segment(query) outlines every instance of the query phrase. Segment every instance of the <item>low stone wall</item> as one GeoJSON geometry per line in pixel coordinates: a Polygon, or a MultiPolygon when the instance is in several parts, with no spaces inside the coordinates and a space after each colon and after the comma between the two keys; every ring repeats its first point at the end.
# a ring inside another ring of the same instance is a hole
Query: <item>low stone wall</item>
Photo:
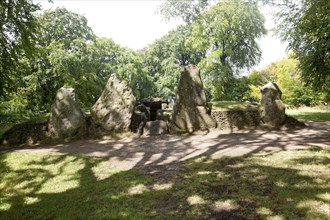
{"type": "Polygon", "coordinates": [[[235,128],[241,129],[246,128],[250,128],[257,127],[260,123],[260,114],[258,110],[259,109],[229,109],[225,109],[223,110],[212,110],[212,114],[211,112],[212,117],[216,120],[218,129],[235,128]]]}
{"type": "Polygon", "coordinates": [[[17,124],[15,125],[3,134],[2,138],[0,138],[0,146],[3,145],[7,145],[36,144],[49,138],[49,135],[47,135],[47,123],[46,121],[44,122],[28,122],[17,124]]]}
{"type": "MultiPolygon", "coordinates": [[[[240,129],[247,128],[254,128],[260,125],[260,114],[257,108],[255,109],[230,109],[212,110],[211,116],[216,120],[217,124],[217,129],[223,130],[221,129],[236,128],[240,129]]],[[[133,132],[137,132],[139,125],[141,121],[141,116],[133,113],[131,125],[131,129],[133,132]]],[[[158,112],[157,120],[161,120],[170,121],[171,119],[171,111],[165,111],[163,110],[158,112]]]]}

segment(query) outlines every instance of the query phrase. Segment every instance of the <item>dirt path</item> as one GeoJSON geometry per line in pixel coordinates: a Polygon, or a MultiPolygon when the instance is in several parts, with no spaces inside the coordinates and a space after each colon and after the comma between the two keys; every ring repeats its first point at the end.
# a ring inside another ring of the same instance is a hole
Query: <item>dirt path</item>
{"type": "Polygon", "coordinates": [[[305,128],[297,130],[281,131],[247,130],[239,130],[233,131],[229,130],[219,131],[212,131],[207,134],[203,135],[182,136],[168,135],[145,137],[132,137],[119,140],[83,140],[62,144],[40,146],[28,147],[5,151],[28,152],[50,152],[73,153],[81,153],[98,157],[108,160],[110,168],[121,170],[126,170],[134,168],[143,169],[165,165],[169,167],[176,162],[183,161],[196,156],[208,156],[212,157],[231,156],[236,156],[263,151],[270,152],[282,150],[302,149],[312,147],[330,148],[330,122],[307,122],[305,128]]]}

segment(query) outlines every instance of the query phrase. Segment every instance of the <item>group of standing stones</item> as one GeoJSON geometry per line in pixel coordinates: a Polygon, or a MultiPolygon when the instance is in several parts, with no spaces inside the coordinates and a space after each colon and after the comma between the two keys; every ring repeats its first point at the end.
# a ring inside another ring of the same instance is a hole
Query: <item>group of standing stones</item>
{"type": "Polygon", "coordinates": [[[136,103],[136,99],[131,88],[114,73],[109,79],[102,94],[93,106],[92,105],[90,118],[87,117],[80,108],[76,100],[73,92],[73,88],[69,87],[63,87],[59,89],[51,109],[51,113],[48,122],[49,133],[52,138],[80,136],[84,136],[90,133],[117,133],[128,132],[131,121],[131,119],[136,103]]]}
{"type": "MultiPolygon", "coordinates": [[[[80,108],[75,98],[73,89],[69,87],[63,87],[59,89],[51,109],[51,113],[48,122],[48,132],[51,137],[83,136],[89,133],[119,133],[131,131],[137,132],[141,135],[148,134],[185,133],[191,133],[202,130],[207,131],[218,126],[211,114],[211,110],[208,104],[200,74],[199,68],[194,65],[188,65],[182,69],[176,94],[176,100],[170,114],[168,110],[157,111],[157,120],[150,120],[150,110],[144,104],[136,105],[136,99],[132,90],[125,81],[121,80],[116,74],[111,75],[102,94],[91,109],[91,114],[89,120],[80,108]],[[137,126],[132,130],[133,121],[138,121],[137,126]]],[[[287,117],[285,114],[285,107],[281,99],[281,92],[278,86],[274,83],[268,83],[260,89],[262,95],[260,111],[261,124],[271,127],[278,127],[284,124],[287,117]]]]}
{"type": "MultiPolygon", "coordinates": [[[[166,103],[159,99],[149,99],[149,108],[143,104],[136,105],[136,99],[132,90],[127,83],[119,78],[116,74],[112,74],[107,83],[104,90],[99,98],[92,107],[90,116],[87,116],[80,107],[75,97],[74,89],[70,87],[63,87],[59,89],[53,102],[51,108],[50,116],[47,122],[31,124],[32,123],[26,123],[15,125],[3,135],[0,144],[7,144],[36,143],[43,139],[52,138],[83,137],[91,135],[115,134],[132,131],[139,134],[149,135],[173,133],[193,133],[196,131],[209,131],[209,129],[216,128],[217,124],[211,113],[211,109],[208,105],[199,70],[197,66],[193,65],[188,65],[182,69],[177,89],[175,102],[166,103]],[[171,108],[164,108],[169,104],[171,108]]],[[[286,125],[295,127],[304,125],[296,120],[285,115],[285,106],[281,100],[282,93],[276,83],[269,83],[262,87],[260,91],[262,96],[260,109],[258,115],[256,124],[272,128],[276,128],[286,125]]]]}

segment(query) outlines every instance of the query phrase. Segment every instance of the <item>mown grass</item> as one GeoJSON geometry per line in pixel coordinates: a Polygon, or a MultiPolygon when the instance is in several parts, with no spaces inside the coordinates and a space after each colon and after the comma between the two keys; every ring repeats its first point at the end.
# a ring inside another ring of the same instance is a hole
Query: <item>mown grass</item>
{"type": "Polygon", "coordinates": [[[330,121],[330,106],[325,106],[321,107],[304,107],[293,109],[287,109],[286,112],[289,115],[294,117],[298,119],[304,120],[321,121],[330,121]]]}
{"type": "Polygon", "coordinates": [[[107,169],[105,162],[92,158],[79,155],[58,154],[54,153],[1,153],[1,179],[0,188],[1,192],[0,201],[0,219],[124,219],[128,218],[141,219],[145,219],[151,217],[155,214],[149,210],[151,206],[150,202],[155,200],[154,195],[138,193],[130,195],[130,189],[139,184],[146,184],[150,179],[134,171],[123,172],[107,169]]]}
{"type": "Polygon", "coordinates": [[[122,171],[109,169],[108,159],[98,159],[81,155],[53,153],[25,153],[5,152],[0,154],[0,219],[275,219],[330,219],[330,183],[329,173],[330,151],[312,147],[310,150],[286,151],[275,153],[260,153],[237,157],[222,157],[218,158],[202,157],[195,158],[187,162],[177,164],[178,169],[174,172],[168,172],[167,168],[163,167],[159,175],[146,174],[136,170],[122,171]]]}
{"type": "Polygon", "coordinates": [[[256,108],[259,106],[256,104],[254,104],[246,102],[230,101],[213,101],[209,103],[213,104],[212,105],[212,109],[247,109],[256,108]]]}

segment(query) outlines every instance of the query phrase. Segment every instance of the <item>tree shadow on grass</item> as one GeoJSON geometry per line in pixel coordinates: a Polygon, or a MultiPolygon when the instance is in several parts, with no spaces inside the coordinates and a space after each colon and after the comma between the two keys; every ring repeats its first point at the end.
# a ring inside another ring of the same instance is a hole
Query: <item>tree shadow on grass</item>
{"type": "MultiPolygon", "coordinates": [[[[329,196],[330,189],[329,180],[327,171],[323,169],[323,174],[315,175],[316,173],[321,171],[299,169],[299,164],[290,167],[286,166],[296,160],[287,159],[287,163],[268,161],[261,162],[268,157],[272,157],[272,154],[264,154],[259,156],[248,155],[237,157],[224,157],[220,159],[211,159],[210,157],[198,158],[185,164],[183,169],[177,174],[172,175],[168,180],[177,183],[172,187],[176,189],[171,194],[177,202],[170,207],[166,207],[167,211],[165,215],[164,219],[173,219],[173,217],[179,217],[178,219],[282,219],[327,219],[330,217],[329,206],[329,196]],[[308,171],[311,175],[307,175],[308,171]]],[[[319,155],[311,155],[309,159],[315,159],[323,157],[319,155]]],[[[280,160],[282,152],[273,154],[280,160]]],[[[329,151],[322,152],[329,157],[329,151]]],[[[304,151],[308,154],[312,151],[304,151]]],[[[324,169],[328,166],[320,166],[324,169]]]]}
{"type": "MultiPolygon", "coordinates": [[[[146,183],[149,179],[134,171],[119,172],[109,173],[106,169],[102,173],[108,177],[103,179],[96,176],[94,169],[104,169],[104,167],[98,167],[102,160],[84,156],[65,154],[47,154],[41,157],[32,153],[29,159],[25,158],[26,163],[21,163],[24,167],[16,167],[6,171],[1,168],[1,176],[3,176],[1,181],[0,212],[0,219],[126,219],[126,217],[139,219],[143,219],[147,216],[153,215],[147,210],[141,213],[145,208],[143,203],[145,195],[139,192],[135,195],[129,195],[129,189],[136,185],[146,183]],[[32,157],[37,157],[35,161],[32,157]]],[[[2,158],[6,157],[6,153],[1,153],[2,158]]]]}
{"type": "Polygon", "coordinates": [[[297,159],[296,158],[293,162],[297,164],[301,164],[316,165],[328,165],[329,167],[330,163],[330,158],[325,156],[321,157],[316,157],[318,158],[310,157],[304,157],[297,159]]]}
{"type": "Polygon", "coordinates": [[[219,159],[213,159],[209,156],[197,157],[184,162],[174,162],[179,169],[168,173],[168,165],[158,165],[159,172],[163,174],[143,173],[138,170],[120,171],[109,170],[106,158],[95,158],[82,155],[50,153],[38,155],[38,153],[1,153],[0,214],[0,219],[264,219],[268,218],[281,219],[326,219],[330,217],[328,210],[329,206],[329,190],[328,177],[317,173],[315,169],[324,168],[328,165],[323,163],[325,157],[329,157],[329,150],[314,150],[295,151],[304,153],[299,156],[292,155],[286,158],[286,152],[251,154],[235,157],[223,157],[219,159]],[[309,163],[309,161],[318,161],[318,167],[311,171],[301,169],[299,163],[309,163]],[[17,165],[14,160],[21,160],[17,165]]]}
{"type": "Polygon", "coordinates": [[[298,131],[283,132],[279,131],[251,131],[239,133],[219,134],[213,137],[207,136],[163,136],[117,141],[95,140],[83,140],[70,144],[65,144],[49,148],[52,152],[0,152],[0,219],[264,219],[268,218],[281,219],[329,219],[329,192],[328,175],[320,175],[317,169],[326,167],[330,151],[317,147],[313,147],[300,156],[295,156],[294,152],[287,151],[289,144],[306,146],[316,142],[324,143],[327,128],[304,136],[298,131]],[[120,171],[111,166],[114,159],[122,163],[131,162],[128,170],[120,171]],[[301,170],[303,166],[311,164],[315,167],[311,171],[301,170]],[[236,152],[239,147],[242,151],[238,157],[229,153],[236,152]],[[284,164],[279,163],[279,158],[288,161],[284,164]],[[263,161],[271,156],[275,160],[263,161]],[[222,156],[217,159],[214,155],[222,156]],[[285,156],[292,154],[292,158],[285,156]]]}

